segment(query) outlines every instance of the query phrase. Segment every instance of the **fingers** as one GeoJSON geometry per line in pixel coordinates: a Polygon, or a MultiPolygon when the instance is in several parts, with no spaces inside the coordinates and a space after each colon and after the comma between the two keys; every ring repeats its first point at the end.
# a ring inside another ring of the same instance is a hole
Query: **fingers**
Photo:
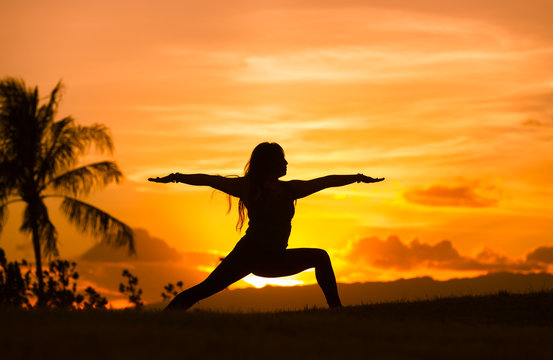
{"type": "Polygon", "coordinates": [[[384,178],[374,178],[365,176],[363,182],[367,183],[371,183],[380,182],[386,179],[384,178]]]}
{"type": "Polygon", "coordinates": [[[148,181],[159,183],[167,183],[173,181],[171,178],[171,175],[168,175],[170,176],[152,178],[148,178],[148,181]]]}

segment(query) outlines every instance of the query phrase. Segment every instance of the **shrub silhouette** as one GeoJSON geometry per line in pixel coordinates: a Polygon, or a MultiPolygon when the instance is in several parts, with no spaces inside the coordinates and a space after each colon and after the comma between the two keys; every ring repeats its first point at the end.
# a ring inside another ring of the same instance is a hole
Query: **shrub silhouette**
{"type": "Polygon", "coordinates": [[[127,278],[127,285],[120,283],[119,290],[122,294],[126,294],[128,297],[130,302],[134,305],[136,309],[140,309],[144,305],[142,301],[141,302],[142,289],[137,287],[138,283],[138,278],[130,273],[127,269],[123,269],[122,276],[127,278]]]}
{"type": "Polygon", "coordinates": [[[108,302],[106,298],[101,296],[100,294],[95,291],[95,289],[89,286],[85,290],[85,300],[83,303],[83,309],[106,309],[106,306],[108,302]]]}
{"type": "Polygon", "coordinates": [[[164,287],[164,291],[161,294],[163,301],[167,301],[171,299],[177,295],[177,294],[183,290],[183,283],[182,281],[178,281],[175,285],[171,283],[170,283],[164,287]]]}
{"type": "MultiPolygon", "coordinates": [[[[66,309],[79,308],[80,304],[84,298],[81,294],[77,294],[77,285],[76,281],[79,277],[79,274],[75,271],[76,263],[65,260],[55,260],[49,263],[49,270],[43,271],[43,277],[45,280],[45,286],[44,297],[45,305],[51,308],[66,309]]],[[[32,289],[38,297],[39,294],[36,286],[32,289]]]]}

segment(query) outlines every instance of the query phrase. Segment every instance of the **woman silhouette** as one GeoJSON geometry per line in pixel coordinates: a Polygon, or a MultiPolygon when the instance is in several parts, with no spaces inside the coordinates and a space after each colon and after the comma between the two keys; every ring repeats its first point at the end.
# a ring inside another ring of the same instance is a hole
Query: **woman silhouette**
{"type": "Polygon", "coordinates": [[[328,254],[325,250],[314,248],[305,248],[287,249],[288,241],[291,229],[291,222],[295,209],[294,204],[297,199],[302,198],[329,187],[342,186],[356,182],[372,183],[384,180],[384,178],[372,178],[361,174],[353,175],[330,175],[307,181],[296,180],[288,181],[278,180],[287,173],[287,164],[282,147],[275,143],[264,142],[256,146],[245,168],[245,173],[243,177],[230,178],[203,174],[186,174],[174,173],[164,177],[151,178],[147,180],[160,183],[177,182],[200,186],[209,186],[239,199],[239,217],[237,229],[241,229],[246,216],[245,209],[249,218],[248,229],[235,247],[203,282],[178,294],[165,309],[188,309],[197,302],[220,291],[251,273],[263,277],[279,277],[292,275],[310,268],[315,268],[316,279],[323,292],[329,307],[340,307],[341,303],[337,289],[336,280],[328,254]]]}

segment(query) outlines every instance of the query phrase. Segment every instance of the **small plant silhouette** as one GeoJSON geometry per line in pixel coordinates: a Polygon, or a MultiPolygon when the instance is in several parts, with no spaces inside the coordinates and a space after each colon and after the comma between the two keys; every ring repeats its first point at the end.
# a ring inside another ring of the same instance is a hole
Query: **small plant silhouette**
{"type": "Polygon", "coordinates": [[[164,287],[164,290],[161,295],[163,299],[163,301],[167,301],[174,297],[175,296],[180,292],[182,291],[183,287],[183,283],[182,281],[178,281],[175,285],[171,283],[170,283],[164,287]]]}
{"type": "Polygon", "coordinates": [[[122,294],[126,294],[128,297],[130,302],[134,305],[136,309],[140,309],[144,305],[142,301],[141,302],[142,289],[137,287],[138,282],[138,278],[130,273],[127,269],[123,269],[122,276],[127,278],[127,285],[120,283],[119,290],[122,294]]]}
{"type": "Polygon", "coordinates": [[[83,304],[83,309],[89,310],[92,309],[106,309],[106,306],[108,302],[106,298],[101,296],[95,289],[89,286],[85,290],[85,297],[87,297],[83,304]]]}

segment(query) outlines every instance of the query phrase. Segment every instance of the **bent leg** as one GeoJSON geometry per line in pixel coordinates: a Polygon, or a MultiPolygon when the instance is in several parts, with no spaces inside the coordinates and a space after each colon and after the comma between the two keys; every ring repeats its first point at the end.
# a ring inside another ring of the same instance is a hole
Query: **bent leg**
{"type": "Polygon", "coordinates": [[[185,310],[191,307],[197,302],[214,294],[224,289],[233,283],[241,279],[251,273],[249,264],[242,263],[246,260],[238,256],[232,256],[231,252],[203,282],[180,293],[169,303],[165,310],[185,310]]]}
{"type": "Polygon", "coordinates": [[[336,280],[328,253],[325,250],[313,248],[299,248],[297,249],[289,249],[285,250],[280,254],[271,257],[264,262],[255,266],[253,274],[263,277],[279,277],[292,275],[301,272],[310,268],[315,268],[316,279],[323,292],[327,302],[330,307],[341,307],[341,302],[338,293],[336,280]]]}

